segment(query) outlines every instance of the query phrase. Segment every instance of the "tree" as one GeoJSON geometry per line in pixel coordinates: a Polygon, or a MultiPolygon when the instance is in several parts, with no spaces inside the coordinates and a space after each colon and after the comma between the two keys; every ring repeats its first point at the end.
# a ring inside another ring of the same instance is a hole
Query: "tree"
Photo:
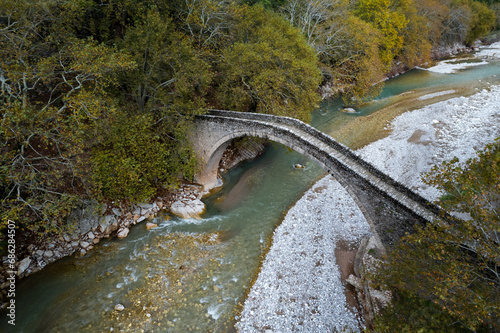
{"type": "Polygon", "coordinates": [[[136,26],[127,28],[124,39],[119,44],[137,63],[135,70],[127,72],[121,79],[123,89],[116,92],[116,99],[120,100],[120,113],[104,121],[94,135],[98,139],[92,150],[93,180],[97,184],[103,198],[110,199],[128,200],[136,202],[146,200],[156,193],[158,189],[175,187],[183,177],[190,178],[194,176],[196,162],[194,154],[188,145],[187,134],[194,116],[203,112],[205,105],[204,99],[211,82],[212,75],[209,67],[197,54],[191,44],[191,40],[175,30],[170,19],[162,16],[159,12],[152,10],[136,26]]]}
{"type": "Polygon", "coordinates": [[[218,101],[222,107],[244,111],[250,111],[295,117],[304,120],[309,120],[311,112],[320,100],[317,91],[321,77],[317,65],[317,59],[313,50],[306,42],[298,30],[294,28],[285,20],[276,14],[270,13],[260,6],[247,7],[242,18],[238,18],[232,31],[233,44],[222,51],[222,61],[220,67],[220,84],[218,88],[218,101]]]}
{"type": "Polygon", "coordinates": [[[184,0],[186,1],[176,2],[173,10],[176,14],[175,16],[179,21],[180,27],[186,35],[190,36],[197,46],[201,48],[217,48],[223,39],[227,38],[228,29],[230,28],[231,21],[230,17],[235,5],[227,0],[184,0]]]}
{"type": "Polygon", "coordinates": [[[396,58],[403,63],[405,67],[410,69],[425,62],[430,61],[432,46],[430,32],[430,25],[428,25],[428,18],[420,15],[417,6],[413,0],[394,0],[393,4],[397,10],[404,14],[407,19],[407,24],[403,31],[403,37],[404,39],[401,54],[396,58]]]}
{"type": "Polygon", "coordinates": [[[450,11],[449,4],[443,1],[431,0],[414,0],[413,2],[417,15],[425,19],[425,23],[421,25],[426,33],[429,41],[433,47],[438,47],[441,42],[446,29],[445,30],[444,21],[446,17],[448,17],[450,11]]]}
{"type": "Polygon", "coordinates": [[[354,12],[358,17],[371,24],[380,31],[383,37],[380,46],[380,55],[382,62],[389,67],[393,59],[399,54],[402,49],[404,39],[403,34],[408,22],[408,21],[404,14],[391,8],[392,4],[390,0],[359,0],[356,4],[354,12]]]}
{"type": "Polygon", "coordinates": [[[339,50],[335,57],[328,58],[324,57],[323,61],[330,65],[336,75],[333,76],[335,84],[341,87],[343,93],[342,98],[347,105],[363,103],[364,100],[375,97],[380,91],[386,68],[382,62],[379,55],[379,45],[381,38],[381,34],[369,24],[351,14],[345,22],[345,27],[340,33],[338,39],[346,45],[339,50]]]}
{"type": "Polygon", "coordinates": [[[465,42],[470,45],[479,38],[484,36],[495,26],[496,22],[495,14],[493,10],[489,9],[486,5],[480,2],[476,1],[470,1],[469,6],[472,12],[471,19],[469,24],[470,28],[468,35],[465,42]]]}
{"type": "Polygon", "coordinates": [[[319,59],[323,77],[323,83],[333,85],[338,92],[343,92],[342,96],[346,104],[357,103],[363,99],[378,94],[380,86],[376,84],[382,82],[384,71],[384,67],[380,61],[378,49],[382,35],[374,28],[365,22],[353,16],[349,9],[348,3],[344,1],[328,0],[289,0],[280,8],[280,12],[294,25],[298,27],[309,43],[314,48],[319,59]]]}
{"type": "Polygon", "coordinates": [[[479,152],[477,158],[471,159],[462,165],[456,158],[434,168],[430,174],[426,175],[426,182],[431,185],[436,185],[446,193],[438,203],[446,209],[469,215],[470,219],[453,224],[433,223],[424,228],[418,228],[414,234],[406,236],[403,242],[391,251],[386,266],[382,267],[374,278],[394,292],[396,296],[393,306],[379,320],[374,330],[381,331],[393,331],[411,328],[414,331],[423,330],[433,332],[448,331],[495,331],[500,329],[500,218],[498,203],[500,196],[500,138],[488,146],[479,152]]]}
{"type": "Polygon", "coordinates": [[[22,226],[44,234],[56,231],[64,226],[64,219],[80,198],[87,196],[91,190],[83,160],[86,145],[82,135],[101,119],[113,112],[113,102],[106,93],[107,88],[112,85],[118,72],[130,70],[134,65],[127,56],[113,48],[98,43],[93,40],[82,41],[74,37],[71,29],[63,30],[57,23],[63,12],[56,1],[23,3],[4,1],[1,8],[0,51],[1,55],[0,78],[2,88],[0,96],[2,121],[0,125],[0,190],[3,195],[1,203],[3,226],[9,218],[20,222],[22,226]]]}

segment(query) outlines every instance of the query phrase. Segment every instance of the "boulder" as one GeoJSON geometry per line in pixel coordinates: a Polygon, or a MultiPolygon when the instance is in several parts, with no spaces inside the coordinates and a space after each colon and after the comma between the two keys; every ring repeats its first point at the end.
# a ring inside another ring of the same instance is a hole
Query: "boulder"
{"type": "Polygon", "coordinates": [[[76,209],[71,212],[69,219],[69,221],[73,221],[76,223],[76,227],[75,231],[72,235],[80,235],[85,234],[99,226],[100,219],[100,215],[103,214],[103,209],[106,209],[105,205],[100,205],[96,203],[88,203],[84,208],[76,209]]]}
{"type": "Polygon", "coordinates": [[[109,235],[113,231],[117,230],[118,226],[118,223],[115,215],[107,215],[100,219],[99,224],[99,231],[105,235],[109,235]]]}
{"type": "Polygon", "coordinates": [[[89,232],[87,235],[87,237],[89,240],[93,240],[95,237],[94,233],[93,232],[89,232]]]}
{"type": "Polygon", "coordinates": [[[141,215],[141,208],[139,207],[138,207],[131,213],[135,216],[136,215],[141,215]]]}
{"type": "Polygon", "coordinates": [[[19,276],[24,273],[31,263],[32,260],[28,257],[27,257],[20,261],[18,268],[18,273],[17,271],[18,276],[19,276]]]}
{"type": "Polygon", "coordinates": [[[173,214],[185,219],[194,218],[200,219],[202,214],[205,212],[205,205],[199,198],[194,200],[184,201],[179,200],[175,202],[171,205],[170,209],[173,214]]]}
{"type": "Polygon", "coordinates": [[[128,233],[129,233],[129,229],[127,228],[123,228],[118,231],[117,236],[119,238],[123,238],[127,237],[128,233]]]}
{"type": "Polygon", "coordinates": [[[44,252],[43,256],[47,258],[49,258],[53,257],[54,253],[52,252],[54,251],[48,250],[44,252]]]}
{"type": "Polygon", "coordinates": [[[354,109],[349,107],[346,107],[340,110],[343,112],[350,113],[354,113],[358,112],[354,109]]]}
{"type": "Polygon", "coordinates": [[[141,207],[141,215],[145,215],[149,213],[150,214],[152,213],[153,209],[155,206],[155,204],[142,204],[138,205],[141,207]]]}
{"type": "Polygon", "coordinates": [[[85,241],[81,241],[80,244],[80,245],[83,249],[87,249],[89,246],[91,244],[85,241]]]}

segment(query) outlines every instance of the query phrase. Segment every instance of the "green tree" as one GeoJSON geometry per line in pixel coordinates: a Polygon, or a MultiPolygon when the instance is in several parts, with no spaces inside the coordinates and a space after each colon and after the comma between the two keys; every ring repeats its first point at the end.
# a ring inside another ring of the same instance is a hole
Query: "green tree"
{"type": "Polygon", "coordinates": [[[471,44],[479,38],[485,36],[491,29],[495,27],[496,19],[494,11],[490,9],[484,4],[480,2],[476,1],[470,1],[469,6],[472,12],[471,19],[469,24],[470,28],[468,35],[465,41],[467,44],[471,44]]]}
{"type": "Polygon", "coordinates": [[[317,91],[321,78],[317,65],[317,59],[313,50],[306,42],[303,36],[284,19],[278,15],[267,11],[260,6],[246,8],[243,16],[237,20],[232,31],[233,44],[222,51],[222,60],[220,66],[218,97],[219,104],[224,108],[289,116],[305,120],[309,120],[311,112],[320,100],[317,91]]]}
{"type": "Polygon", "coordinates": [[[425,228],[418,228],[414,234],[409,235],[391,251],[386,265],[380,269],[374,278],[394,292],[395,298],[393,305],[379,320],[374,330],[387,332],[407,330],[432,332],[473,331],[497,331],[500,327],[500,216],[498,208],[498,199],[500,195],[500,141],[498,138],[493,144],[487,145],[485,149],[479,152],[477,157],[462,164],[456,158],[435,168],[425,178],[428,184],[437,186],[446,193],[439,202],[443,208],[470,216],[470,220],[458,221],[452,225],[437,223],[429,225],[425,228]]]}
{"type": "Polygon", "coordinates": [[[122,90],[116,92],[116,98],[121,100],[120,114],[103,122],[95,136],[98,140],[92,151],[92,164],[95,170],[94,180],[104,198],[137,201],[146,200],[159,189],[175,187],[183,177],[193,178],[196,163],[194,155],[187,143],[187,134],[194,116],[203,112],[205,105],[204,99],[211,82],[212,75],[209,66],[199,57],[191,44],[191,40],[175,30],[171,20],[155,10],[150,10],[138,25],[128,29],[123,40],[119,44],[137,63],[135,70],[127,72],[120,80],[122,90]]]}
{"type": "Polygon", "coordinates": [[[64,13],[57,2],[23,2],[3,1],[0,10],[2,19],[0,23],[0,77],[2,88],[0,96],[2,121],[0,125],[0,180],[2,224],[6,223],[9,218],[18,221],[25,228],[29,228],[42,234],[56,231],[64,226],[64,218],[79,200],[91,192],[87,176],[88,169],[84,164],[86,142],[82,135],[101,119],[113,112],[112,101],[106,94],[106,89],[114,83],[117,73],[132,69],[134,65],[127,56],[110,47],[97,43],[92,40],[82,41],[73,36],[71,30],[61,31],[59,19],[64,13]]]}

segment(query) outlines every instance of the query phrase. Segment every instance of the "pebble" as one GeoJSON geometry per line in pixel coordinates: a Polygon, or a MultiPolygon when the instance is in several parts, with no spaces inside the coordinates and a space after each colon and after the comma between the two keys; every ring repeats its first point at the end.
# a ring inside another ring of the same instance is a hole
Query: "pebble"
{"type": "Polygon", "coordinates": [[[126,308],[121,304],[116,304],[114,308],[114,310],[118,311],[122,311],[126,308]]]}

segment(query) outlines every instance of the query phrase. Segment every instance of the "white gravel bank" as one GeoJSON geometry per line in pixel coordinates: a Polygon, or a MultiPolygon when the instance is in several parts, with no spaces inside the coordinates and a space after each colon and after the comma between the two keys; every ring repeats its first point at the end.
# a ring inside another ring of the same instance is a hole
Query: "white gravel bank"
{"type": "MultiPolygon", "coordinates": [[[[276,230],[272,246],[263,264],[262,270],[245,303],[241,318],[237,325],[240,332],[324,332],[348,330],[359,331],[355,315],[347,308],[344,292],[334,254],[336,241],[340,239],[356,241],[369,233],[369,227],[356,205],[343,188],[328,175],[306,193],[288,213],[283,222],[276,230]]],[[[359,151],[364,158],[403,183],[409,185],[431,200],[439,194],[435,189],[425,187],[420,179],[420,173],[430,170],[432,165],[456,156],[463,160],[473,156],[476,150],[491,142],[500,135],[500,86],[492,86],[489,92],[485,90],[468,98],[455,98],[401,115],[392,122],[392,133],[386,138],[371,144],[359,151]]]]}
{"type": "Polygon", "coordinates": [[[500,42],[496,42],[488,46],[482,47],[480,51],[474,54],[474,58],[481,61],[471,63],[463,59],[458,58],[442,61],[441,61],[435,66],[426,69],[437,73],[447,74],[451,74],[463,69],[474,66],[486,65],[489,61],[500,58],[500,42]]]}
{"type": "Polygon", "coordinates": [[[500,86],[493,86],[488,90],[484,90],[468,98],[462,97],[450,99],[442,102],[430,105],[421,109],[405,113],[392,121],[391,126],[391,134],[387,137],[371,144],[358,151],[362,157],[407,186],[412,188],[429,199],[434,200],[439,196],[439,192],[434,188],[430,188],[422,183],[420,173],[430,171],[433,165],[449,160],[456,156],[462,161],[474,156],[476,151],[500,136],[500,86]]]}
{"type": "Polygon", "coordinates": [[[240,332],[327,332],[347,330],[357,331],[359,326],[354,314],[348,310],[343,287],[335,257],[335,245],[338,240],[356,241],[370,232],[369,226],[358,208],[341,185],[328,176],[316,183],[288,212],[283,222],[275,231],[272,246],[264,261],[262,269],[245,303],[242,317],[237,326],[240,332]]]}

